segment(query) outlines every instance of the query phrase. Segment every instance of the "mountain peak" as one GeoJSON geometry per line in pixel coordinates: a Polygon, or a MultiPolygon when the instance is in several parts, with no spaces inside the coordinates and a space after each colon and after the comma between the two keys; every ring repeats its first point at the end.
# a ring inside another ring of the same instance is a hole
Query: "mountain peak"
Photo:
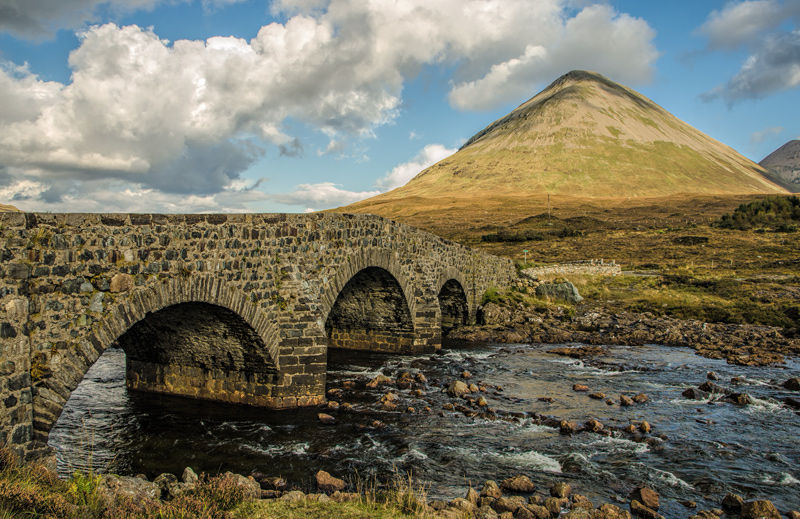
{"type": "Polygon", "coordinates": [[[560,77],[546,88],[505,116],[495,121],[469,139],[457,153],[422,172],[405,186],[380,197],[384,199],[406,196],[434,196],[438,193],[504,193],[559,194],[588,197],[640,197],[663,196],[681,193],[710,194],[785,193],[784,189],[766,177],[763,169],[745,157],[680,120],[648,98],[595,72],[575,70],[560,77]]]}
{"type": "Polygon", "coordinates": [[[791,140],[770,154],[761,161],[759,165],[766,169],[770,174],[776,177],[776,180],[793,192],[800,192],[800,140],[791,140]]]}

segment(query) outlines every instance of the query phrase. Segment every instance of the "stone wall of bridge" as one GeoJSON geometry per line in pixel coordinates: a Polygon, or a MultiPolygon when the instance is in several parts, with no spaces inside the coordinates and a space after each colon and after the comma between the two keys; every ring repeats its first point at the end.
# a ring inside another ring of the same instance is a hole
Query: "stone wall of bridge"
{"type": "Polygon", "coordinates": [[[510,261],[481,253],[405,225],[370,215],[308,214],[185,215],[1,213],[0,224],[0,438],[30,458],[45,452],[49,433],[70,395],[94,361],[110,346],[117,343],[126,351],[128,384],[131,388],[278,408],[318,404],[324,401],[328,345],[405,352],[431,351],[441,344],[441,325],[471,320],[485,288],[507,286],[516,274],[510,261]],[[357,294],[348,303],[345,293],[357,294]]]}

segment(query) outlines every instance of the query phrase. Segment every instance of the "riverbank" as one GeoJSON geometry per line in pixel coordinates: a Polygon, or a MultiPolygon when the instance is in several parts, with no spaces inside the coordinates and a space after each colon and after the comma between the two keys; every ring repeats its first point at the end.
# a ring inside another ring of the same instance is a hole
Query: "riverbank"
{"type": "MultiPolygon", "coordinates": [[[[151,482],[142,476],[132,477],[75,474],[68,480],[59,480],[56,474],[36,464],[17,465],[11,452],[0,448],[0,511],[4,518],[40,517],[56,519],[150,519],[197,518],[204,519],[267,518],[302,519],[312,517],[345,519],[368,518],[519,519],[629,519],[633,516],[654,519],[661,517],[657,511],[664,505],[658,493],[647,487],[638,487],[631,492],[626,503],[594,503],[562,481],[547,488],[538,488],[527,476],[520,474],[501,481],[487,480],[479,490],[470,487],[464,496],[446,500],[427,499],[424,484],[416,482],[411,476],[396,476],[388,482],[363,484],[355,473],[348,482],[322,471],[315,473],[313,490],[305,491],[287,488],[286,481],[278,477],[245,477],[231,472],[212,477],[196,474],[187,466],[180,479],[172,474],[161,474],[151,482]]],[[[715,519],[724,515],[746,519],[771,518],[780,519],[781,514],[769,500],[747,500],[735,494],[727,494],[716,509],[698,511],[696,502],[686,501],[681,503],[690,518],[715,519]]],[[[784,510],[783,515],[791,519],[800,519],[800,512],[784,510]]]]}
{"type": "Polygon", "coordinates": [[[781,327],[743,324],[708,323],[697,320],[686,320],[627,312],[611,313],[599,308],[574,309],[553,305],[546,307],[528,308],[521,303],[501,305],[489,302],[481,308],[480,317],[482,324],[457,328],[448,336],[453,339],[505,343],[538,343],[553,344],[580,343],[597,345],[610,344],[635,346],[649,344],[691,348],[698,354],[711,359],[725,359],[728,363],[746,366],[758,366],[782,363],[786,357],[800,357],[800,339],[781,327]]]}

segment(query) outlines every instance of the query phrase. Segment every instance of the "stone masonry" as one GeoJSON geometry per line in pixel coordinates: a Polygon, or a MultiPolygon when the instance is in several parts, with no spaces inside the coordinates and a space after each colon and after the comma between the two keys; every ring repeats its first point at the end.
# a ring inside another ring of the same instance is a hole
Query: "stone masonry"
{"type": "Polygon", "coordinates": [[[28,460],[49,454],[48,433],[87,370],[108,347],[118,344],[126,353],[129,388],[280,409],[324,403],[328,346],[396,352],[426,352],[440,347],[442,330],[474,321],[477,304],[487,288],[508,286],[516,275],[510,260],[487,255],[399,223],[369,215],[309,214],[185,215],[0,213],[0,438],[28,460]]]}

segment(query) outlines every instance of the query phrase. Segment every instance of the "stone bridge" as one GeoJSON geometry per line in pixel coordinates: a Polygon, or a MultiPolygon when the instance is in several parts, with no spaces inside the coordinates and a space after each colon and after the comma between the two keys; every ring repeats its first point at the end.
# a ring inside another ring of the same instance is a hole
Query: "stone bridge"
{"type": "Polygon", "coordinates": [[[7,442],[28,459],[46,454],[49,433],[70,396],[92,364],[110,346],[117,344],[125,350],[128,388],[281,409],[324,403],[328,347],[399,353],[424,353],[440,347],[442,334],[457,325],[472,322],[481,296],[489,286],[506,287],[516,275],[511,261],[487,255],[411,227],[375,216],[328,214],[290,215],[286,214],[206,215],[1,213],[0,226],[0,442],[7,442]]]}

